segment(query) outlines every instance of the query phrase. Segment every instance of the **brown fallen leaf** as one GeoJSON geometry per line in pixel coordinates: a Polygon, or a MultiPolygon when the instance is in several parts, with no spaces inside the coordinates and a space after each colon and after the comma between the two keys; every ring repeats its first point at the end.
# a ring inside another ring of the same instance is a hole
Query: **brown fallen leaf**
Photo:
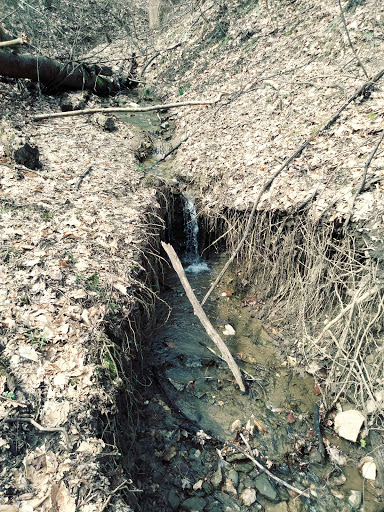
{"type": "Polygon", "coordinates": [[[293,413],[291,412],[289,412],[286,417],[288,422],[288,423],[292,424],[295,423],[296,419],[293,413]]]}

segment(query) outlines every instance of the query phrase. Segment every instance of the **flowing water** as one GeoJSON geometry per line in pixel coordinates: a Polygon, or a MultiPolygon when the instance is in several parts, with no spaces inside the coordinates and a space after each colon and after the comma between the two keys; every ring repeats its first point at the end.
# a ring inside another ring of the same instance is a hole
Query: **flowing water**
{"type": "MultiPolygon", "coordinates": [[[[140,511],[201,510],[208,512],[240,511],[319,512],[361,510],[372,512],[382,510],[379,502],[382,498],[380,489],[362,480],[356,464],[367,452],[334,436],[331,430],[322,433],[336,449],[347,454],[347,466],[341,466],[327,457],[325,464],[319,460],[318,441],[314,427],[314,407],[319,398],[313,378],[306,374],[298,375],[295,358],[289,357],[289,347],[257,318],[262,304],[261,296],[239,297],[233,286],[236,278],[228,272],[204,308],[213,325],[226,342],[242,371],[248,386],[248,394],[242,396],[230,371],[196,317],[173,269],[166,273],[165,288],[157,314],[157,328],[150,342],[146,363],[150,367],[157,385],[152,385],[144,391],[138,442],[140,454],[138,466],[143,475],[137,485],[145,489],[140,511]],[[299,496],[272,479],[265,481],[265,474],[257,470],[241,450],[246,449],[240,435],[245,436],[258,460],[274,474],[295,487],[308,492],[308,497],[299,496]],[[245,502],[243,496],[248,488],[248,497],[255,491],[255,501],[245,502]],[[359,495],[365,505],[360,510],[359,495]]],[[[207,262],[199,256],[199,227],[195,204],[188,195],[182,196],[186,250],[180,255],[191,285],[200,301],[229,256],[223,255],[207,262]]],[[[159,122],[147,114],[135,115],[135,123],[144,129],[150,125],[156,131],[159,122]]]]}

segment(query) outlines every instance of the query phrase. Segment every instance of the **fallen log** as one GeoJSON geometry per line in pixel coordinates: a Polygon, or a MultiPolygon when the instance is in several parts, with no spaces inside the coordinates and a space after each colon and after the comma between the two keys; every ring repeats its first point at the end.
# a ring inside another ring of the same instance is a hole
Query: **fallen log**
{"type": "Polygon", "coordinates": [[[26,78],[36,82],[40,82],[48,89],[55,90],[61,88],[76,90],[88,89],[99,95],[103,95],[118,90],[119,85],[111,80],[99,76],[92,67],[85,64],[69,63],[65,65],[52,59],[43,56],[21,55],[4,50],[0,50],[0,75],[10,78],[26,78]]]}
{"type": "Polygon", "coordinates": [[[171,263],[179,278],[189,300],[194,309],[194,313],[198,318],[211,339],[219,349],[222,355],[222,357],[228,365],[235,378],[240,390],[244,393],[246,393],[246,389],[238,366],[234,360],[228,348],[212,325],[197,299],[188,281],[181,263],[176,253],[171,245],[161,242],[162,246],[171,260],[171,263]]]}

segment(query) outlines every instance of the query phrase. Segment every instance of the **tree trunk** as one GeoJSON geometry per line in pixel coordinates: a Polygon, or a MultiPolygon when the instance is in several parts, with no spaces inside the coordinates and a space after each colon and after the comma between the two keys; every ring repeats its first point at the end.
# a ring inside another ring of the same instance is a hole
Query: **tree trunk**
{"type": "Polygon", "coordinates": [[[27,78],[37,82],[41,82],[47,89],[56,89],[61,88],[78,90],[79,89],[87,89],[101,95],[110,93],[118,89],[119,85],[105,78],[100,77],[95,70],[85,64],[79,64],[71,63],[64,65],[57,61],[41,56],[37,57],[30,55],[16,55],[15,53],[4,50],[0,50],[0,75],[12,78],[27,78]]]}

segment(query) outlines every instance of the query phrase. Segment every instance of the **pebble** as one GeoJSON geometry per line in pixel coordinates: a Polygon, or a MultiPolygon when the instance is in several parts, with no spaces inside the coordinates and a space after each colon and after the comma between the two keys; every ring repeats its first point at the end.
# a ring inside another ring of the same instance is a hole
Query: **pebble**
{"type": "Polygon", "coordinates": [[[265,506],[265,512],[289,512],[289,510],[286,502],[281,502],[277,504],[269,504],[265,506]]]}
{"type": "Polygon", "coordinates": [[[254,502],[255,504],[257,494],[256,493],[255,489],[247,488],[242,491],[242,492],[240,496],[240,500],[241,500],[244,506],[251,506],[254,502]]]}
{"type": "Polygon", "coordinates": [[[168,501],[170,505],[172,510],[174,511],[178,510],[180,503],[179,497],[174,489],[171,489],[168,495],[168,501]]]}
{"type": "Polygon", "coordinates": [[[222,472],[220,467],[219,466],[213,475],[212,475],[211,479],[211,483],[215,489],[219,488],[219,487],[222,482],[222,472]]]}
{"type": "Polygon", "coordinates": [[[350,410],[346,411],[340,412],[335,416],[334,423],[334,427],[339,436],[353,442],[356,442],[365,418],[363,414],[359,411],[355,410],[350,410]]]}
{"type": "Polygon", "coordinates": [[[230,469],[228,473],[228,478],[232,480],[235,487],[237,487],[239,482],[239,476],[236,470],[232,469],[230,469]]]}
{"type": "Polygon", "coordinates": [[[348,498],[348,502],[353,509],[357,509],[360,506],[362,498],[362,492],[358,490],[350,490],[350,492],[348,498]]]}

